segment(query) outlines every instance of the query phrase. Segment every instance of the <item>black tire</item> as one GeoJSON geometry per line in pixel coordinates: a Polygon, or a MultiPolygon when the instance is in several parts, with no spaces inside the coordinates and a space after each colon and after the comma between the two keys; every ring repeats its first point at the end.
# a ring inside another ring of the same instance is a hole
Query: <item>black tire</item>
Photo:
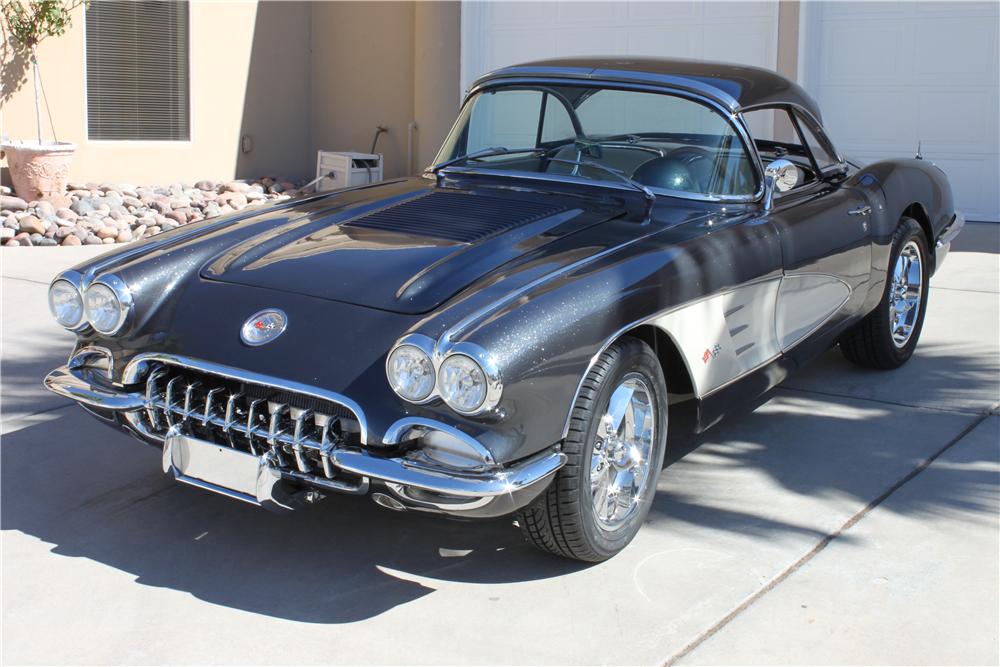
{"type": "Polygon", "coordinates": [[[894,235],[888,265],[886,283],[881,300],[872,312],[846,332],[839,341],[841,351],[848,360],[862,367],[885,370],[898,368],[911,357],[918,343],[925,315],[929,289],[929,266],[930,256],[926,237],[918,222],[905,216],[900,222],[894,235]],[[917,316],[908,340],[901,346],[894,342],[890,326],[892,275],[901,251],[910,241],[918,245],[921,262],[921,291],[917,316]]]}
{"type": "Polygon", "coordinates": [[[667,419],[667,388],[658,359],[648,345],[635,338],[623,338],[610,346],[598,359],[584,380],[579,396],[573,408],[568,434],[562,449],[569,459],[547,490],[518,514],[518,523],[527,541],[540,549],[564,557],[590,562],[600,562],[615,555],[627,546],[639,530],[649,511],[662,467],[666,445],[667,419]],[[595,516],[590,484],[591,460],[599,426],[614,390],[626,376],[639,375],[651,392],[650,401],[655,408],[654,429],[646,481],[638,495],[638,503],[621,525],[610,531],[600,524],[595,516]]]}

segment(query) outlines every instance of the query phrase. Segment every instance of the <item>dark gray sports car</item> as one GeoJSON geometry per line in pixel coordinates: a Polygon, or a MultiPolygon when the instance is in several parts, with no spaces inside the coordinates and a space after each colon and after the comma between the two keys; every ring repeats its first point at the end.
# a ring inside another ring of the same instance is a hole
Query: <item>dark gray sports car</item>
{"type": "Polygon", "coordinates": [[[668,448],[682,428],[705,430],[738,405],[767,391],[803,362],[834,345],[859,365],[892,370],[913,355],[926,311],[929,281],[963,224],[944,173],[921,158],[883,161],[862,168],[842,158],[824,131],[820,111],[802,88],[768,70],[691,61],[582,59],[530,63],[489,73],[473,85],[434,166],[421,176],[315,195],[180,228],[86,263],[56,277],[48,295],[54,317],[79,337],[68,363],[45,378],[46,387],[79,403],[98,418],[162,449],[163,470],[180,481],[257,505],[290,509],[335,493],[368,494],[383,507],[474,518],[513,514],[529,542],[559,555],[590,561],[607,559],[630,543],[648,511],[668,448]]]}

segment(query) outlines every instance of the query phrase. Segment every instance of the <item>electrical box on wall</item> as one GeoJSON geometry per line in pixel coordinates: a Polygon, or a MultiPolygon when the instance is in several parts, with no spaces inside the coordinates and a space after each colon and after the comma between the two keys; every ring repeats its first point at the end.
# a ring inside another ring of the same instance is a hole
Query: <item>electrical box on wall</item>
{"type": "Polygon", "coordinates": [[[317,161],[317,191],[325,191],[378,182],[383,180],[383,154],[368,154],[349,152],[319,151],[317,161]]]}

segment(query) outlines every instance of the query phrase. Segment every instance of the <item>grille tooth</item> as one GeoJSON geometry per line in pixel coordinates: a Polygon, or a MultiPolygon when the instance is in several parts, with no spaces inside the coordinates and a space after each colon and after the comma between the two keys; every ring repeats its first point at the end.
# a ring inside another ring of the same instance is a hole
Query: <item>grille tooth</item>
{"type": "Polygon", "coordinates": [[[566,211],[564,207],[544,203],[520,201],[484,195],[473,195],[448,192],[433,192],[373,212],[346,222],[343,226],[364,228],[437,238],[465,243],[471,243],[536,221],[566,211]]]}
{"type": "Polygon", "coordinates": [[[177,429],[188,435],[258,455],[267,453],[272,459],[272,464],[283,470],[333,479],[338,475],[330,459],[330,451],[356,436],[358,426],[352,412],[344,406],[332,402],[221,377],[164,364],[151,370],[146,382],[146,408],[140,413],[150,433],[165,437],[169,429],[177,429]]]}

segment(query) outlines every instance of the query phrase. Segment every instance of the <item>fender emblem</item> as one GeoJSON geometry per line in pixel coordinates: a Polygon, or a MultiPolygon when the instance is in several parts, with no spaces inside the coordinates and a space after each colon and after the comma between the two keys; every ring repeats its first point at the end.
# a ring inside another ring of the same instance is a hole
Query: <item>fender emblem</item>
{"type": "Polygon", "coordinates": [[[706,364],[714,358],[718,356],[721,351],[721,345],[716,344],[712,349],[706,349],[702,356],[702,361],[706,364]]]}
{"type": "Polygon", "coordinates": [[[267,309],[259,312],[251,316],[243,325],[240,332],[241,339],[246,345],[257,346],[270,342],[282,334],[287,326],[288,319],[283,311],[275,309],[267,309]]]}

